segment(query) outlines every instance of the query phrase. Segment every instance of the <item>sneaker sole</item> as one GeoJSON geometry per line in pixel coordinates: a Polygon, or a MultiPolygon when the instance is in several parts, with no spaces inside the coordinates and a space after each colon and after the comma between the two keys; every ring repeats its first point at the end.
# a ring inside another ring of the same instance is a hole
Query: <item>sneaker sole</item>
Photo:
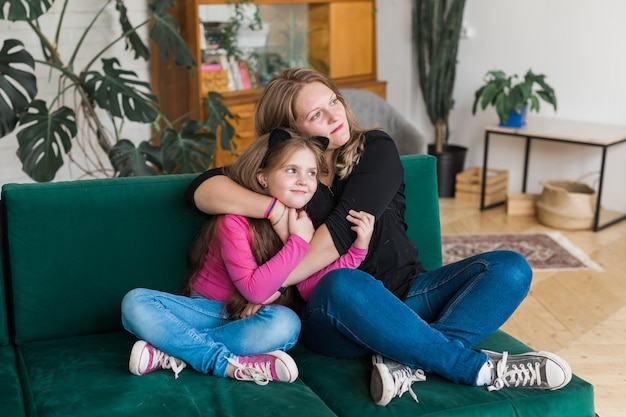
{"type": "Polygon", "coordinates": [[[139,372],[139,367],[141,360],[141,352],[147,344],[147,342],[140,340],[135,343],[132,348],[129,360],[129,372],[134,375],[140,376],[144,374],[139,372]]]}
{"type": "Polygon", "coordinates": [[[273,356],[277,359],[275,369],[276,374],[281,382],[287,382],[292,383],[298,378],[299,372],[297,365],[291,356],[284,351],[276,350],[266,354],[273,356]]]}
{"type": "MultiPolygon", "coordinates": [[[[529,352],[520,354],[516,354],[513,356],[523,356],[534,357],[539,356],[544,357],[557,364],[563,371],[565,375],[565,380],[560,384],[553,387],[545,388],[551,390],[557,390],[564,387],[571,381],[572,377],[572,373],[571,368],[567,362],[562,358],[550,352],[544,351],[536,351],[534,352],[529,352]]],[[[500,359],[504,356],[500,353],[487,350],[482,350],[492,356],[496,356],[500,359]]]]}
{"type": "Polygon", "coordinates": [[[394,396],[393,390],[385,389],[385,387],[394,387],[393,377],[388,373],[386,365],[376,363],[373,365],[370,383],[370,393],[373,401],[376,405],[385,406],[390,403],[394,396]]]}

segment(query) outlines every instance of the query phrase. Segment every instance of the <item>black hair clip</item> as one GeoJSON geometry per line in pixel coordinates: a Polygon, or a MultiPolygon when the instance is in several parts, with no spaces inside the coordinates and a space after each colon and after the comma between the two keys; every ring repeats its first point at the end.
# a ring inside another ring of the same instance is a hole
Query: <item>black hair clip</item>
{"type": "MultiPolygon", "coordinates": [[[[273,128],[270,133],[268,143],[268,148],[265,154],[261,163],[261,167],[265,167],[266,161],[269,155],[272,148],[277,145],[291,139],[291,134],[287,131],[281,128],[273,128]]],[[[329,143],[329,139],[325,137],[321,136],[314,136],[310,138],[320,147],[320,149],[324,151],[327,147],[329,143]]]]}

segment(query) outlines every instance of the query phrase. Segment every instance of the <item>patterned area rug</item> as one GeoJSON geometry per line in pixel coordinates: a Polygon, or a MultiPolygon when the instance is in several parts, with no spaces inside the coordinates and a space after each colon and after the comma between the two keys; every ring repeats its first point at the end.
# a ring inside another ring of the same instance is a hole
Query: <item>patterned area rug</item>
{"type": "Polygon", "coordinates": [[[495,250],[511,250],[519,252],[526,258],[533,269],[579,269],[584,268],[588,269],[601,270],[600,266],[594,262],[579,248],[575,246],[561,234],[557,232],[548,232],[532,234],[502,234],[480,235],[442,235],[443,257],[443,265],[480,253],[495,250]]]}

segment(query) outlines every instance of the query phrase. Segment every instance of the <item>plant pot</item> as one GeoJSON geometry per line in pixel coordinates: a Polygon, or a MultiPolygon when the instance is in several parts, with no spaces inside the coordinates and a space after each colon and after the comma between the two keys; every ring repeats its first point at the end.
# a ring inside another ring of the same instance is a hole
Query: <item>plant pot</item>
{"type": "Polygon", "coordinates": [[[526,122],[526,117],[528,105],[525,105],[520,113],[513,111],[510,112],[509,117],[507,123],[503,123],[501,120],[499,125],[503,127],[516,128],[520,128],[524,126],[526,122]]]}
{"type": "Polygon", "coordinates": [[[467,147],[456,145],[447,145],[442,153],[436,154],[434,144],[428,144],[428,154],[435,156],[437,159],[437,169],[438,193],[440,197],[454,197],[456,180],[456,174],[464,170],[464,165],[467,152],[467,147]]]}

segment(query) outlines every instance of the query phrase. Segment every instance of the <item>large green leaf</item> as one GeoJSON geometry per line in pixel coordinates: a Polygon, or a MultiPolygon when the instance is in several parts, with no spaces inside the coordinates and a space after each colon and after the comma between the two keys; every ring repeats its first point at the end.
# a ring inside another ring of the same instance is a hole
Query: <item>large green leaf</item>
{"type": "Polygon", "coordinates": [[[149,162],[160,168],[162,165],[162,153],[160,149],[146,142],[140,143],[139,148],[135,147],[134,143],[126,139],[122,139],[114,145],[109,154],[109,158],[113,167],[122,177],[131,176],[148,176],[157,174],[156,170],[147,162],[149,162]]]}
{"type": "Polygon", "coordinates": [[[81,82],[88,93],[96,102],[98,106],[110,112],[114,117],[125,118],[135,122],[150,123],[158,117],[158,110],[156,106],[156,98],[151,92],[149,83],[138,80],[135,72],[119,69],[119,61],[114,58],[110,59],[102,59],[104,75],[96,71],[81,73],[81,82]]]}
{"type": "Polygon", "coordinates": [[[147,61],[150,57],[150,53],[148,47],[143,42],[138,34],[134,31],[134,27],[129,21],[127,13],[127,9],[123,1],[124,0],[116,0],[116,8],[119,12],[119,22],[122,28],[122,33],[127,33],[126,38],[126,49],[131,48],[135,53],[135,59],[140,57],[147,61]]]}
{"type": "Polygon", "coordinates": [[[0,19],[4,20],[17,21],[35,20],[45,13],[52,5],[55,0],[0,0],[0,19]],[[6,9],[8,3],[8,12],[6,9]]]}
{"type": "Polygon", "coordinates": [[[197,121],[192,120],[184,123],[179,133],[174,130],[169,128],[165,129],[161,137],[160,146],[164,154],[163,174],[202,172],[212,165],[212,159],[215,148],[215,137],[213,133],[207,131],[205,125],[197,121]]]}
{"type": "Polygon", "coordinates": [[[179,34],[177,21],[167,10],[175,5],[175,0],[153,0],[149,5],[149,9],[152,13],[152,25],[150,31],[150,37],[159,47],[159,53],[161,58],[165,61],[169,61],[169,51],[171,51],[174,61],[178,65],[183,66],[191,69],[196,66],[196,62],[189,49],[187,44],[179,34]]]}
{"type": "Polygon", "coordinates": [[[15,39],[7,39],[3,44],[0,50],[0,138],[14,130],[17,124],[20,114],[27,108],[29,103],[37,94],[37,87],[36,78],[33,71],[26,71],[17,67],[29,67],[34,70],[34,59],[24,48],[23,43],[15,39]]]}
{"type": "Polygon", "coordinates": [[[72,146],[71,140],[75,137],[77,130],[74,111],[64,106],[51,113],[47,107],[45,102],[41,100],[34,100],[30,105],[27,112],[20,117],[19,123],[23,128],[17,133],[17,137],[19,145],[17,154],[22,163],[24,172],[28,174],[33,180],[40,182],[51,181],[58,170],[63,164],[63,153],[68,153],[72,146]]]}
{"type": "Polygon", "coordinates": [[[235,128],[228,120],[236,120],[233,115],[222,102],[223,96],[216,92],[211,91],[208,95],[208,99],[204,99],[204,103],[207,108],[208,113],[204,122],[211,133],[219,132],[220,136],[220,141],[222,149],[227,150],[235,150],[235,145],[232,139],[235,133],[235,128]]]}

